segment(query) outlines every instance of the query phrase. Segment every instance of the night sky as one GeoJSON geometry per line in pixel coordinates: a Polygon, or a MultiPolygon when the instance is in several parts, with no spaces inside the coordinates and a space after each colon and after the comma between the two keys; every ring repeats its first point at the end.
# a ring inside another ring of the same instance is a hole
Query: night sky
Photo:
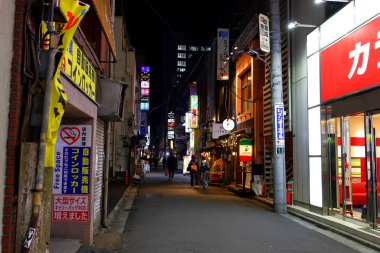
{"type": "Polygon", "coordinates": [[[161,37],[164,32],[172,32],[177,34],[183,32],[186,34],[186,42],[205,45],[209,43],[216,35],[216,31],[218,27],[227,28],[231,21],[232,15],[236,8],[236,3],[243,0],[225,0],[211,1],[207,0],[173,1],[168,2],[149,0],[136,0],[132,1],[126,1],[126,15],[127,31],[130,37],[130,41],[135,50],[138,55],[145,55],[146,59],[146,64],[151,66],[152,71],[151,76],[150,110],[155,109],[155,112],[150,114],[149,118],[152,128],[158,124],[161,106],[159,107],[165,99],[158,95],[162,80],[161,76],[162,62],[162,50],[161,37]]]}

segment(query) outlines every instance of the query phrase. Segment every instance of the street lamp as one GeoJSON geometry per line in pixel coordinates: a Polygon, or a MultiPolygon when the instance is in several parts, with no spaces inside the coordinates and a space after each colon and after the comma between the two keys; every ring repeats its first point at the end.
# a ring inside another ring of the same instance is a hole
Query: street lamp
{"type": "Polygon", "coordinates": [[[296,22],[298,21],[292,21],[294,22],[290,22],[288,25],[288,28],[289,30],[292,29],[299,27],[306,27],[313,28],[317,26],[315,25],[307,24],[303,24],[296,22]]]}
{"type": "Polygon", "coordinates": [[[319,4],[327,2],[338,2],[347,3],[351,0],[315,0],[315,4],[319,4]]]}

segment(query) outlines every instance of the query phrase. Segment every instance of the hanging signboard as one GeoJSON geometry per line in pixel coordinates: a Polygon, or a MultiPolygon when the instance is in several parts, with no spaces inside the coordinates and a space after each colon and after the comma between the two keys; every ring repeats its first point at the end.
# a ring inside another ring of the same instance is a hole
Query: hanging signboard
{"type": "Polygon", "coordinates": [[[276,154],[284,154],[285,152],[285,141],[284,122],[284,107],[282,103],[276,103],[275,106],[275,142],[276,154]]]}
{"type": "Polygon", "coordinates": [[[229,78],[229,66],[228,62],[229,52],[229,29],[218,28],[217,31],[217,80],[228,80],[229,78]]]}
{"type": "Polygon", "coordinates": [[[252,140],[250,139],[241,139],[239,142],[239,156],[240,162],[251,162],[252,160],[253,149],[252,144],[252,140]]]}
{"type": "Polygon", "coordinates": [[[221,123],[213,123],[212,126],[212,139],[219,139],[219,137],[230,133],[232,131],[227,130],[223,127],[221,123]]]}
{"type": "Polygon", "coordinates": [[[191,95],[190,97],[190,101],[191,117],[190,128],[194,129],[198,128],[198,96],[196,95],[191,95]]]}
{"type": "Polygon", "coordinates": [[[92,129],[92,125],[62,125],[59,129],[57,142],[55,148],[55,166],[53,174],[52,216],[52,220],[56,222],[85,222],[89,221],[90,199],[91,155],[92,129]]]}
{"type": "Polygon", "coordinates": [[[260,45],[260,49],[264,52],[270,53],[270,45],[269,26],[269,19],[266,15],[260,14],[259,17],[259,33],[260,45]]]}

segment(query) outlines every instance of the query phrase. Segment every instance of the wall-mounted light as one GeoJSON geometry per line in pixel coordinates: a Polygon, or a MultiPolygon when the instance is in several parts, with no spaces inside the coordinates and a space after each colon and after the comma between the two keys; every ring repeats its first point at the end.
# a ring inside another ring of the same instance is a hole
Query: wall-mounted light
{"type": "Polygon", "coordinates": [[[232,153],[233,156],[236,156],[236,152],[234,150],[232,153]]]}
{"type": "Polygon", "coordinates": [[[296,21],[292,21],[294,22],[290,22],[288,25],[288,29],[293,29],[297,27],[307,27],[312,28],[316,27],[315,25],[307,24],[301,24],[296,21]]]}
{"type": "Polygon", "coordinates": [[[346,3],[350,1],[351,0],[315,0],[315,4],[319,4],[327,2],[346,2],[346,3]]]}

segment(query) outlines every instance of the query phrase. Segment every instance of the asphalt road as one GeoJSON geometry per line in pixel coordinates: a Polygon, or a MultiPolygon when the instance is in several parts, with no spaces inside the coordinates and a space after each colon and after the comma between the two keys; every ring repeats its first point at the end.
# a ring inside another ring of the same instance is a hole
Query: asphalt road
{"type": "Polygon", "coordinates": [[[301,253],[331,253],[375,252],[355,243],[313,226],[288,215],[281,215],[274,213],[268,206],[247,198],[242,198],[224,188],[213,186],[205,191],[190,188],[190,177],[176,174],[172,183],[160,172],[147,174],[139,188],[126,224],[124,235],[124,244],[121,253],[245,253],[249,252],[266,253],[278,252],[301,253]]]}

